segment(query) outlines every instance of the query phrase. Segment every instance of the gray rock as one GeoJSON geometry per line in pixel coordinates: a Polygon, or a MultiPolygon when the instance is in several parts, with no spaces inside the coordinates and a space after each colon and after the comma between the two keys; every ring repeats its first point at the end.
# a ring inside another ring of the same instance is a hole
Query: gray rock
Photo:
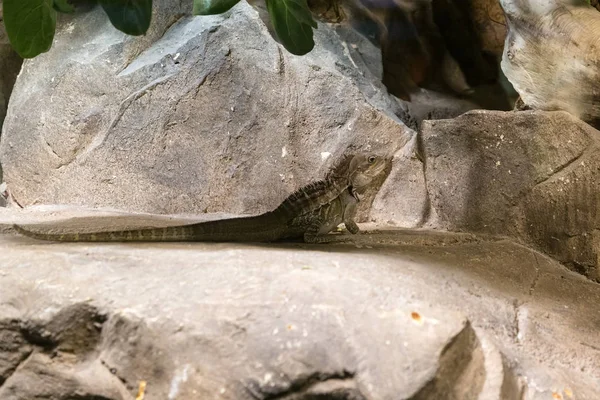
{"type": "MultiPolygon", "coordinates": [[[[71,399],[75,394],[112,400],[135,398],[142,381],[146,382],[145,400],[205,398],[242,399],[270,398],[431,399],[534,399],[569,393],[578,399],[596,399],[600,394],[600,345],[596,323],[600,316],[598,286],[542,255],[502,239],[423,231],[384,230],[356,236],[351,243],[320,246],[297,244],[247,245],[190,243],[184,244],[53,244],[12,236],[0,236],[3,269],[0,274],[0,334],[4,338],[0,353],[0,399],[42,398],[71,399]]],[[[65,208],[44,214],[6,209],[0,213],[2,223],[50,220],[59,225],[76,214],[65,208]]],[[[112,221],[129,217],[113,213],[112,221]]],[[[88,213],[88,223],[98,217],[88,213]]]]}
{"type": "Polygon", "coordinates": [[[598,271],[598,256],[600,249],[597,236],[600,220],[597,211],[599,202],[600,184],[598,172],[600,168],[600,133],[586,124],[564,112],[498,112],[476,111],[452,120],[424,122],[422,133],[426,165],[427,187],[431,202],[433,219],[431,225],[445,229],[508,235],[541,249],[576,270],[596,279],[600,278],[598,271]]]}
{"type": "Polygon", "coordinates": [[[425,182],[424,166],[421,160],[417,146],[416,136],[413,141],[396,153],[393,159],[391,171],[378,192],[370,209],[369,216],[370,220],[378,223],[403,227],[420,227],[427,221],[430,210],[425,182]]]}
{"type": "Polygon", "coordinates": [[[335,30],[322,24],[316,32],[316,49],[304,58],[291,55],[274,42],[254,10],[243,2],[224,15],[209,17],[184,16],[188,9],[175,0],[157,3],[151,30],[144,37],[129,37],[115,30],[99,8],[59,23],[52,51],[26,62],[11,99],[0,150],[6,181],[15,200],[23,206],[37,203],[99,206],[158,213],[219,211],[254,213],[273,208],[294,189],[324,174],[332,160],[350,147],[370,149],[392,154],[414,135],[393,113],[401,106],[379,86],[366,79],[335,30]]]}

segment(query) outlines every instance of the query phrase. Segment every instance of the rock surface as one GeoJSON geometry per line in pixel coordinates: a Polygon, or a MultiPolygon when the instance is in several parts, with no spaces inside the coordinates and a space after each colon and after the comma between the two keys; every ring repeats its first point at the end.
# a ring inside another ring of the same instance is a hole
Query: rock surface
{"type": "Polygon", "coordinates": [[[416,138],[395,154],[392,160],[392,165],[390,173],[379,189],[370,208],[368,219],[383,224],[405,227],[421,227],[429,218],[430,208],[425,180],[424,165],[420,157],[416,138]]]}
{"type": "Polygon", "coordinates": [[[473,111],[454,119],[424,122],[421,131],[422,141],[419,148],[416,142],[411,142],[395,155],[391,171],[374,200],[368,219],[378,223],[407,227],[427,226],[438,229],[507,235],[551,255],[574,270],[596,280],[600,279],[598,263],[600,253],[598,207],[600,134],[597,130],[564,112],[511,112],[473,111]],[[419,151],[425,161],[425,166],[420,160],[419,151]]]}
{"type": "Polygon", "coordinates": [[[598,211],[600,187],[600,132],[565,112],[515,112],[511,113],[480,111],[473,111],[453,120],[431,121],[424,123],[422,131],[423,148],[426,162],[425,173],[431,208],[430,225],[444,229],[508,235],[550,254],[573,269],[595,279],[600,279],[599,267],[600,245],[599,237],[600,217],[598,211]]]}
{"type": "Polygon", "coordinates": [[[415,93],[410,104],[389,96],[382,84],[381,53],[369,41],[348,26],[321,24],[316,32],[317,47],[306,57],[291,56],[273,41],[254,10],[243,4],[222,16],[193,18],[181,15],[189,10],[172,0],[160,3],[149,34],[139,38],[127,37],[114,29],[100,10],[60,16],[53,50],[27,62],[12,95],[4,139],[0,144],[0,159],[6,170],[10,193],[18,204],[72,204],[162,213],[218,211],[256,213],[273,207],[292,190],[323,174],[333,159],[349,147],[380,150],[392,154],[415,136],[402,122],[415,129],[423,119],[450,118],[477,107],[474,103],[422,89],[415,93]]]}
{"type": "MultiPolygon", "coordinates": [[[[145,400],[205,398],[240,399],[303,399],[324,397],[334,399],[535,399],[555,398],[596,399],[600,394],[599,286],[540,254],[500,238],[418,231],[384,230],[356,236],[352,242],[317,246],[298,244],[233,245],[229,244],[51,244],[5,234],[0,239],[2,266],[0,273],[0,398],[8,400],[50,397],[58,400],[75,398],[134,399],[145,381],[145,400]]],[[[51,220],[56,224],[75,214],[67,209],[28,214],[4,208],[0,218],[3,223],[51,220]]],[[[125,224],[129,217],[113,214],[111,219],[125,224]]],[[[88,212],[88,220],[100,219],[88,212]]]]}
{"type": "Polygon", "coordinates": [[[420,119],[473,107],[471,103],[429,109],[394,101],[377,82],[382,72],[372,68],[375,56],[354,32],[320,24],[315,51],[302,58],[291,56],[274,43],[252,9],[243,3],[221,17],[186,17],[190,5],[171,0],[155,4],[157,17],[146,37],[129,38],[113,29],[101,11],[62,17],[52,51],[26,63],[13,94],[0,151],[11,195],[21,204],[60,203],[188,215],[162,216],[69,208],[0,209],[0,399],[106,400],[249,399],[600,399],[600,286],[566,269],[554,260],[494,234],[508,235],[545,252],[591,278],[599,279],[598,132],[565,113],[511,113],[473,112],[456,119],[423,123],[422,142],[400,120],[418,127],[420,119]],[[393,168],[373,202],[370,219],[399,226],[444,228],[481,234],[384,229],[350,238],[333,234],[333,244],[316,246],[300,244],[49,244],[11,235],[11,223],[28,223],[70,230],[172,225],[218,217],[198,213],[217,210],[252,213],[272,208],[293,189],[323,174],[332,159],[350,147],[394,154],[393,168]]]}
{"type": "Polygon", "coordinates": [[[600,128],[600,60],[600,50],[597,43],[600,36],[600,13],[585,1],[509,0],[499,0],[505,14],[508,28],[501,65],[505,74],[525,104],[533,109],[548,110],[564,110],[600,128]]]}
{"type": "Polygon", "coordinates": [[[160,213],[218,211],[256,213],[272,208],[296,188],[324,174],[332,160],[350,147],[366,148],[392,154],[414,135],[393,113],[402,112],[399,103],[386,94],[383,87],[364,77],[351,55],[361,56],[324,24],[317,30],[315,51],[302,58],[291,55],[274,42],[252,8],[243,2],[223,15],[211,17],[183,16],[187,9],[173,0],[156,5],[162,18],[155,19],[147,36],[133,38],[116,31],[100,8],[73,17],[59,25],[52,50],[26,63],[13,92],[0,146],[0,154],[10,192],[18,204],[75,204],[160,213]]]}

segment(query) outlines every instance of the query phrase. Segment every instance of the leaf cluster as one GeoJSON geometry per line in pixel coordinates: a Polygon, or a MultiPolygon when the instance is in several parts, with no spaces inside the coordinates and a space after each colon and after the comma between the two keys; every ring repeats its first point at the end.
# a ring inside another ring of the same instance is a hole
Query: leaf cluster
{"type": "MultiPolygon", "coordinates": [[[[98,2],[115,28],[129,35],[144,35],[149,28],[152,16],[152,0],[3,0],[3,17],[9,41],[22,58],[32,58],[50,49],[52,44],[55,32],[57,13],[75,13],[80,3],[98,2]]],[[[307,0],[266,0],[267,9],[274,29],[279,40],[288,51],[297,55],[304,55],[314,48],[313,31],[317,26],[307,5],[307,0]]],[[[193,0],[193,15],[210,15],[219,14],[227,11],[241,0],[193,0]]]]}

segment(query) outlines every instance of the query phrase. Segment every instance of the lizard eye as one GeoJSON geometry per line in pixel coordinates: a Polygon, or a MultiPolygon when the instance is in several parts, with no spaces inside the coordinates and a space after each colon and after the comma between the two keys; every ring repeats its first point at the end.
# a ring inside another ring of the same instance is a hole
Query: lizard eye
{"type": "Polygon", "coordinates": [[[367,160],[369,164],[371,164],[375,162],[376,158],[375,156],[369,156],[368,160],[367,160]]]}

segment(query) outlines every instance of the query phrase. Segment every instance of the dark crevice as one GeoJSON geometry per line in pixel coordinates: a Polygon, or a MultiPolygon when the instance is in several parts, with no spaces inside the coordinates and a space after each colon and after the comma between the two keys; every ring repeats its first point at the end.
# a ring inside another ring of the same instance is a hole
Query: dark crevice
{"type": "Polygon", "coordinates": [[[6,369],[4,374],[0,377],[0,389],[6,381],[12,376],[19,367],[21,365],[32,355],[33,351],[34,350],[30,350],[30,351],[23,353],[23,355],[15,365],[14,367],[6,369]]]}
{"type": "Polygon", "coordinates": [[[600,352],[600,347],[589,344],[584,342],[580,342],[581,345],[588,347],[596,351],[600,352]]]}
{"type": "Polygon", "coordinates": [[[116,400],[113,398],[100,395],[96,395],[84,394],[80,395],[76,394],[65,398],[64,400],[116,400]]]}
{"type": "Polygon", "coordinates": [[[567,268],[579,274],[584,276],[593,281],[600,282],[598,279],[594,279],[594,273],[597,267],[595,265],[587,264],[575,261],[567,262],[564,263],[567,268]]]}
{"type": "Polygon", "coordinates": [[[99,341],[103,325],[108,317],[92,306],[85,303],[76,303],[60,311],[49,320],[41,321],[34,320],[21,322],[19,328],[21,333],[26,341],[47,353],[62,352],[84,355],[95,350],[99,341]]]}
{"type": "Polygon", "coordinates": [[[478,339],[470,323],[466,323],[463,329],[444,347],[439,358],[439,366],[435,376],[409,400],[435,400],[439,399],[458,400],[474,400],[478,398],[482,390],[486,377],[483,352],[478,339]]]}
{"type": "Polygon", "coordinates": [[[26,341],[31,344],[38,347],[47,352],[51,352],[56,348],[58,344],[58,340],[52,334],[52,333],[45,329],[43,326],[36,322],[27,321],[21,324],[21,332],[26,341]]]}
{"type": "Polygon", "coordinates": [[[353,381],[354,373],[345,370],[341,372],[332,374],[320,372],[315,372],[309,375],[301,376],[296,379],[284,388],[262,385],[254,381],[246,382],[244,386],[246,397],[258,400],[319,400],[323,399],[334,400],[363,400],[365,398],[355,386],[353,381]]]}
{"type": "Polygon", "coordinates": [[[592,149],[586,149],[588,150],[583,150],[578,154],[573,157],[563,164],[557,167],[546,177],[536,180],[535,186],[537,186],[553,179],[561,172],[573,165],[582,158],[590,153],[592,149]]]}
{"type": "Polygon", "coordinates": [[[418,228],[422,228],[429,220],[431,216],[432,206],[431,198],[428,185],[427,172],[427,163],[425,147],[422,132],[420,126],[417,132],[416,130],[416,148],[415,155],[417,159],[421,162],[422,166],[423,179],[425,192],[425,200],[420,218],[416,226],[418,228]]]}
{"type": "Polygon", "coordinates": [[[107,362],[105,360],[101,359],[100,358],[100,362],[102,366],[108,370],[108,372],[115,376],[123,385],[128,386],[127,380],[123,377],[118,374],[118,370],[116,368],[109,366],[107,362]]]}
{"type": "Polygon", "coordinates": [[[0,349],[2,353],[15,354],[21,353],[18,359],[8,362],[7,364],[13,363],[13,366],[7,366],[4,362],[2,366],[4,370],[0,376],[0,387],[10,378],[21,365],[27,361],[34,351],[34,349],[28,346],[20,330],[20,320],[10,320],[7,323],[0,321],[0,349]]]}

